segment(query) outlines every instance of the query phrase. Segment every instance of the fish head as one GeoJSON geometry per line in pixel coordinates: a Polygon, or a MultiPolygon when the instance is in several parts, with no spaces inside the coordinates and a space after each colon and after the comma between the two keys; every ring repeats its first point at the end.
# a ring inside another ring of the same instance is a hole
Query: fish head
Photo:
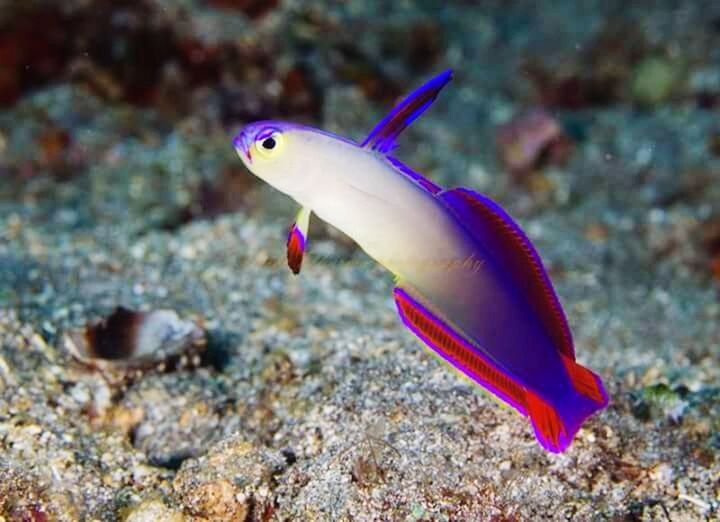
{"type": "Polygon", "coordinates": [[[253,174],[282,192],[292,196],[295,191],[307,181],[307,170],[303,168],[303,164],[307,165],[307,161],[302,160],[309,155],[310,150],[307,146],[307,139],[305,135],[310,131],[299,125],[283,122],[267,120],[249,124],[233,139],[233,146],[248,170],[253,174]]]}
{"type": "Polygon", "coordinates": [[[277,121],[267,120],[249,124],[238,133],[233,141],[234,148],[249,171],[275,188],[299,201],[305,199],[304,195],[327,180],[328,170],[328,161],[339,156],[346,147],[358,148],[357,144],[339,136],[299,124],[277,121]]]}

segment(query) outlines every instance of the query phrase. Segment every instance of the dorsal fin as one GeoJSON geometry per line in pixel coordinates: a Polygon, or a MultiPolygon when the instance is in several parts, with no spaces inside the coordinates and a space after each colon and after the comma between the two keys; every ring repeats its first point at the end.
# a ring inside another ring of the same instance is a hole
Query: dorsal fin
{"type": "Polygon", "coordinates": [[[387,161],[399,172],[417,184],[425,190],[433,194],[440,192],[442,188],[431,180],[418,173],[393,156],[386,156],[387,161]]]}
{"type": "Polygon", "coordinates": [[[396,147],[396,140],[402,131],[406,128],[430,106],[436,98],[441,90],[452,78],[452,70],[446,70],[414,91],[381,120],[362,143],[362,147],[385,154],[396,147]]]}
{"type": "Polygon", "coordinates": [[[507,272],[518,285],[551,337],[555,345],[561,353],[574,360],[575,356],[572,337],[565,314],[538,253],[524,232],[500,206],[485,196],[464,188],[458,188],[441,192],[438,196],[454,214],[476,240],[483,244],[488,254],[493,257],[500,267],[507,272]]]}

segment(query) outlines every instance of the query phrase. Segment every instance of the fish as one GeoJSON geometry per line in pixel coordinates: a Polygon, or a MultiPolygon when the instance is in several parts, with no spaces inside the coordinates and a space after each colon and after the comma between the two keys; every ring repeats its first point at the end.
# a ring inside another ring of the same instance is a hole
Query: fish
{"type": "Polygon", "coordinates": [[[565,451],[586,419],[607,406],[608,396],[600,376],[576,361],[574,343],[564,310],[536,248],[522,229],[500,205],[485,195],[464,187],[446,189],[406,165],[393,155],[400,135],[431,106],[453,75],[453,70],[445,70],[415,90],[386,115],[361,142],[293,122],[266,120],[248,124],[233,138],[233,146],[249,171],[298,203],[300,208],[287,237],[287,260],[292,273],[299,274],[307,244],[309,222],[313,214],[344,232],[394,276],[393,298],[401,320],[435,355],[505,404],[529,418],[537,440],[544,449],[555,454],[565,451]]]}

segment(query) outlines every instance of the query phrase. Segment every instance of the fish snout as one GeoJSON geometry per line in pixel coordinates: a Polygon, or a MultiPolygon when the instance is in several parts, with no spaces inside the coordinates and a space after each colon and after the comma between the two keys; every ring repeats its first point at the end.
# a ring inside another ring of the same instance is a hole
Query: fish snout
{"type": "Polygon", "coordinates": [[[237,152],[240,154],[241,158],[247,160],[247,163],[252,163],[252,159],[251,155],[250,148],[252,144],[252,139],[246,128],[246,130],[241,131],[233,140],[233,145],[237,152]]]}

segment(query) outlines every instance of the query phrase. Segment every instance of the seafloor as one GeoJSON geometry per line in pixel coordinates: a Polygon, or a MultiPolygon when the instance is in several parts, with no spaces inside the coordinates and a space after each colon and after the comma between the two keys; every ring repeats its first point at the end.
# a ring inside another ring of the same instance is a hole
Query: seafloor
{"type": "Polygon", "coordinates": [[[269,2],[228,0],[5,2],[0,10],[0,520],[254,520],[717,520],[720,497],[720,1],[503,1],[269,2]],[[233,154],[231,136],[247,121],[269,117],[308,122],[359,140],[402,94],[448,66],[457,74],[434,107],[404,135],[398,156],[439,183],[472,187],[497,199],[522,223],[546,261],[574,332],[579,360],[601,374],[612,398],[609,407],[586,424],[567,453],[550,455],[539,447],[526,420],[499,405],[432,357],[398,321],[391,296],[392,279],[340,233],[316,222],[311,228],[309,257],[297,278],[285,266],[285,237],[295,203],[256,182],[233,154]],[[63,334],[106,316],[119,305],[138,310],[171,309],[206,328],[208,344],[197,365],[168,365],[117,381],[76,363],[64,349],[63,334]],[[542,106],[549,139],[523,119],[524,110],[542,106]]]}

